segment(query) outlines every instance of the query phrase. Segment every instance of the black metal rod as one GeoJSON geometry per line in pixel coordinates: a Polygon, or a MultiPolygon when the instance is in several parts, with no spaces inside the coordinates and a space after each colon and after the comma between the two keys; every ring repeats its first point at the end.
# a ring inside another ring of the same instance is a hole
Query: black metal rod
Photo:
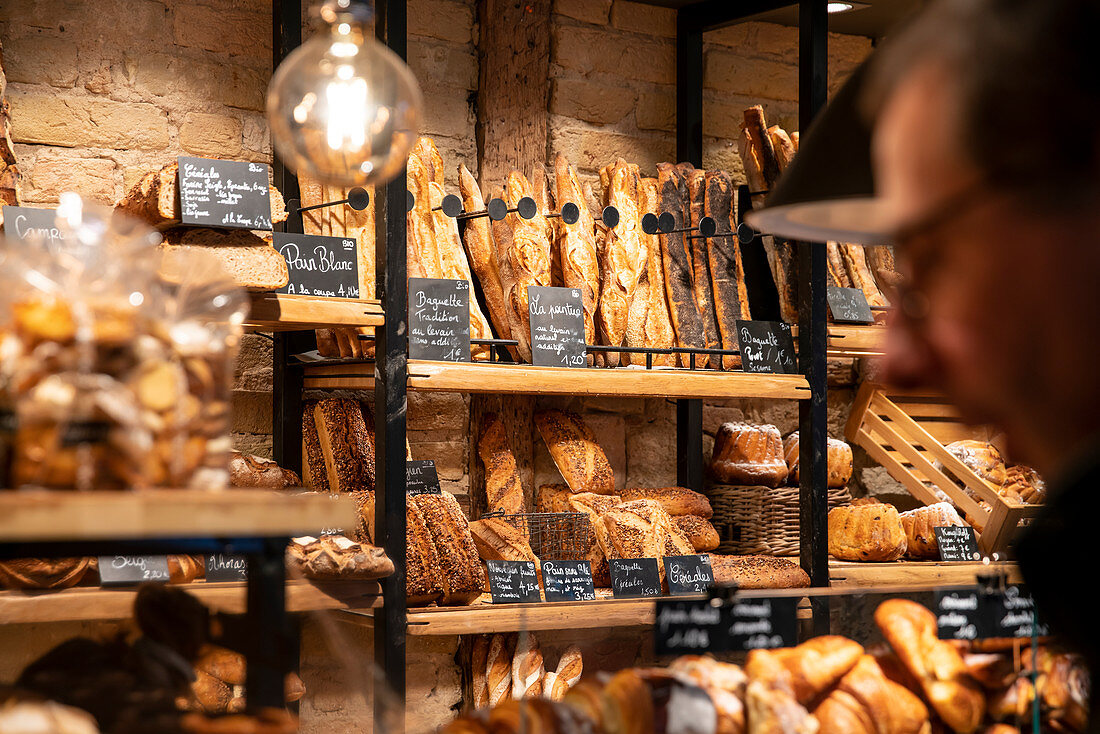
{"type": "Polygon", "coordinates": [[[702,148],[703,140],[702,127],[703,105],[702,99],[703,77],[703,41],[702,28],[694,27],[689,14],[684,10],[679,10],[677,17],[677,160],[690,162],[697,167],[702,167],[702,148]]]}
{"type": "Polygon", "coordinates": [[[685,17],[685,22],[689,28],[701,31],[712,31],[744,21],[755,15],[795,5],[798,0],[755,0],[732,3],[727,0],[702,0],[690,4],[681,9],[679,14],[685,17]]]}
{"type": "Polygon", "coordinates": [[[677,445],[677,485],[702,492],[703,486],[702,412],[702,399],[678,399],[676,403],[677,445]]]}
{"type": "Polygon", "coordinates": [[[322,203],[305,207],[299,207],[296,211],[300,213],[326,207],[346,204],[350,203],[350,199],[344,198],[346,199],[335,201],[322,203]]]}
{"type": "Polygon", "coordinates": [[[262,552],[248,555],[247,606],[250,633],[245,640],[247,706],[253,711],[268,707],[282,708],[285,704],[284,679],[292,666],[289,652],[290,636],[289,622],[285,607],[285,550],[290,538],[266,538],[262,552]]]}

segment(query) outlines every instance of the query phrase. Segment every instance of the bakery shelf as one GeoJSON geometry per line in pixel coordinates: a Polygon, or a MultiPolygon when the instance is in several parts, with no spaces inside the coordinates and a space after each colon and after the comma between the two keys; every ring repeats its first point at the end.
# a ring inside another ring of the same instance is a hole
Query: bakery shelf
{"type": "MultiPolygon", "coordinates": [[[[827,324],[827,358],[861,358],[882,356],[884,352],[884,345],[886,329],[884,325],[855,325],[827,324]]],[[[797,338],[798,326],[794,325],[791,334],[797,338]]]]}
{"type": "Polygon", "coordinates": [[[949,563],[928,561],[901,561],[889,563],[873,563],[847,562],[830,559],[829,566],[831,587],[835,589],[856,589],[874,587],[880,588],[931,589],[948,586],[975,585],[978,575],[1005,574],[1009,583],[1020,583],[1022,579],[1017,564],[1010,562],[973,563],[953,562],[949,563]]]}
{"type": "MultiPolygon", "coordinates": [[[[77,587],[58,591],[0,591],[0,624],[103,620],[130,618],[136,593],[134,588],[77,587]]],[[[380,585],[373,581],[345,581],[324,583],[295,580],[286,583],[286,608],[288,612],[340,609],[364,609],[380,604],[380,585]]],[[[246,612],[246,584],[242,582],[207,583],[199,581],[177,587],[193,595],[211,609],[234,614],[246,612]]]]}
{"type": "Polygon", "coordinates": [[[246,327],[261,331],[304,330],[329,327],[380,326],[384,323],[384,315],[379,301],[301,296],[271,293],[257,293],[251,295],[251,306],[249,315],[245,323],[246,327]]]}
{"type": "Polygon", "coordinates": [[[259,490],[228,490],[220,491],[159,489],[142,491],[95,491],[87,492],[32,490],[0,491],[0,537],[7,543],[65,541],[115,541],[168,538],[213,537],[281,537],[315,533],[325,528],[354,526],[357,516],[354,504],[349,498],[309,493],[283,493],[259,490]]]}
{"type": "MultiPolygon", "coordinates": [[[[409,361],[408,366],[408,389],[413,390],[444,392],[640,397],[709,398],[762,398],[802,400],[810,397],[809,384],[802,375],[755,374],[739,372],[693,371],[678,369],[649,370],[628,368],[607,369],[538,367],[530,365],[409,361]]],[[[306,388],[372,389],[374,383],[372,363],[315,363],[304,366],[306,388]]]]}

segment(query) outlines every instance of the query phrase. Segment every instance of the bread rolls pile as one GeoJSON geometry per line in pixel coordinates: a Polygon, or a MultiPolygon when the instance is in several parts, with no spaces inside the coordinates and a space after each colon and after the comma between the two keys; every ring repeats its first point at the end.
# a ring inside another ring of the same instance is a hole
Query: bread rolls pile
{"type": "MultiPolygon", "coordinates": [[[[719,732],[723,734],[925,734],[932,731],[1016,733],[1030,718],[1030,705],[1038,697],[1045,731],[1085,732],[1089,695],[1084,664],[1077,657],[1042,647],[1034,656],[1027,648],[1015,665],[1011,654],[972,653],[967,644],[937,640],[934,613],[914,602],[894,599],[882,603],[873,618],[887,643],[868,650],[844,636],[819,636],[793,648],[750,651],[743,667],[692,654],[675,659],[667,668],[629,668],[614,674],[588,675],[564,694],[561,703],[532,701],[521,707],[502,696],[494,699],[479,682],[478,643],[474,642],[474,711],[441,728],[441,734],[481,734],[538,730],[550,734],[682,731],[719,732]],[[1038,672],[1037,683],[1031,684],[1031,670],[1038,672]]],[[[489,672],[489,681],[506,679],[489,672]]]]}

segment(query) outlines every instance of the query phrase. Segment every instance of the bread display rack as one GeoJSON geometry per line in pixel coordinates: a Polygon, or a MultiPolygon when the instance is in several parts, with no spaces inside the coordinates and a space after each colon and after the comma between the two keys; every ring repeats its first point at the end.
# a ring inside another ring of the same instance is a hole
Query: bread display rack
{"type": "Polygon", "coordinates": [[[867,381],[861,387],[846,427],[846,439],[862,447],[916,498],[926,504],[940,503],[943,494],[982,526],[978,540],[979,549],[986,554],[1004,554],[1015,530],[1021,521],[1036,515],[1041,506],[1013,502],[1000,495],[988,484],[947,450],[944,444],[964,439],[992,439],[989,430],[963,424],[956,410],[935,394],[892,391],[867,381]],[[965,484],[963,488],[932,462],[937,462],[965,484]],[[989,504],[989,509],[979,504],[972,494],[989,504]]]}
{"type": "Polygon", "coordinates": [[[245,323],[246,328],[259,331],[279,331],[309,329],[331,326],[377,326],[383,324],[383,313],[379,301],[367,299],[357,300],[342,298],[328,298],[267,293],[252,293],[250,313],[245,323]]]}

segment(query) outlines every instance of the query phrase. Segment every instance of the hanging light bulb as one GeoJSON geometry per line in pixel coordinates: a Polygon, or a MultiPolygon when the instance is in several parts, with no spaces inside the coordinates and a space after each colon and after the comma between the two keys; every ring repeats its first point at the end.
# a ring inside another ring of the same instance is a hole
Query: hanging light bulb
{"type": "Polygon", "coordinates": [[[358,186],[383,184],[398,174],[416,140],[423,98],[413,74],[399,56],[374,39],[368,26],[372,11],[363,0],[327,0],[320,13],[329,26],[327,32],[321,32],[288,55],[275,72],[268,89],[267,112],[273,142],[278,155],[297,172],[333,185],[358,186]]]}

